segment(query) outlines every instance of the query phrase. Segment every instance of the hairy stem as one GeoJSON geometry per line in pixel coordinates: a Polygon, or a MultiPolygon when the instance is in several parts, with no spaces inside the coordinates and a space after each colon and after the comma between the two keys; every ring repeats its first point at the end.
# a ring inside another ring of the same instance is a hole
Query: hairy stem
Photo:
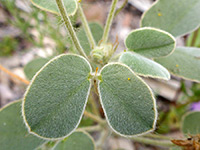
{"type": "Polygon", "coordinates": [[[165,147],[170,147],[175,146],[171,141],[167,140],[159,140],[151,139],[143,137],[132,137],[131,139],[134,141],[142,143],[147,144],[158,146],[165,147]]]}
{"type": "Polygon", "coordinates": [[[103,38],[102,39],[102,43],[106,43],[107,42],[110,30],[113,20],[115,13],[115,11],[118,0],[113,0],[112,3],[110,11],[108,15],[108,16],[104,30],[103,38]]]}
{"type": "Polygon", "coordinates": [[[114,16],[115,17],[119,14],[121,10],[125,7],[128,2],[128,0],[125,0],[123,4],[122,3],[121,7],[116,10],[114,16]]]}
{"type": "Polygon", "coordinates": [[[95,126],[91,126],[79,128],[76,130],[83,130],[88,132],[101,131],[102,129],[103,128],[99,125],[93,125],[95,126]]]}
{"type": "Polygon", "coordinates": [[[101,124],[105,124],[106,123],[105,120],[104,120],[97,116],[93,114],[86,111],[84,113],[85,117],[86,116],[101,124]]]}
{"type": "Polygon", "coordinates": [[[95,101],[95,99],[92,94],[90,94],[89,99],[89,101],[91,104],[93,112],[95,115],[100,116],[100,115],[99,111],[97,107],[98,107],[95,101]]]}
{"type": "Polygon", "coordinates": [[[119,57],[125,52],[121,52],[112,57],[111,58],[109,61],[109,62],[118,61],[119,57]]]}
{"type": "Polygon", "coordinates": [[[49,141],[47,141],[37,147],[36,149],[38,150],[39,148],[39,150],[43,148],[49,141]]]}
{"type": "Polygon", "coordinates": [[[108,138],[109,132],[108,128],[104,130],[101,132],[101,134],[99,140],[97,142],[96,147],[97,145],[97,150],[103,150],[103,146],[107,138],[108,138]]]}
{"type": "Polygon", "coordinates": [[[58,140],[54,141],[48,141],[43,144],[39,147],[38,146],[37,150],[53,150],[57,145],[60,141],[58,140]]]}
{"type": "Polygon", "coordinates": [[[90,44],[91,49],[94,49],[96,47],[96,43],[94,39],[89,26],[85,16],[83,10],[81,6],[81,4],[79,4],[79,8],[78,6],[79,10],[79,12],[82,23],[85,31],[90,44]]]}
{"type": "Polygon", "coordinates": [[[82,56],[84,56],[87,60],[88,58],[81,46],[79,41],[74,30],[70,20],[69,16],[68,16],[66,11],[62,0],[56,0],[57,5],[59,9],[61,16],[64,22],[69,34],[70,34],[70,36],[76,48],[82,56]]]}
{"type": "Polygon", "coordinates": [[[171,140],[171,137],[158,134],[154,134],[150,133],[143,136],[146,137],[157,139],[170,140],[171,140]]]}

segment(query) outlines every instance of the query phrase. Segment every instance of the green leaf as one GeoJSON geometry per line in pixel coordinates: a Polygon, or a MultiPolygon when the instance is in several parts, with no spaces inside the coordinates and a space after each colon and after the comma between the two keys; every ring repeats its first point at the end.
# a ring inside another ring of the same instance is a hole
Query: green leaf
{"type": "MultiPolygon", "coordinates": [[[[59,15],[59,10],[56,3],[56,0],[31,0],[32,4],[42,10],[46,11],[59,15]]],[[[66,10],[69,16],[74,15],[76,12],[78,7],[77,0],[63,0],[65,7],[66,10]]]]}
{"type": "Polygon", "coordinates": [[[196,111],[192,112],[190,112],[186,114],[183,118],[182,123],[182,132],[187,135],[190,134],[195,135],[200,133],[200,112],[196,111]]]}
{"type": "Polygon", "coordinates": [[[125,41],[125,44],[128,49],[128,50],[133,51],[142,55],[150,58],[161,57],[166,56],[170,54],[174,51],[175,47],[175,42],[176,44],[174,37],[172,36],[168,33],[164,31],[158,29],[147,27],[146,28],[142,28],[132,31],[128,36],[125,41]]]}
{"type": "Polygon", "coordinates": [[[178,47],[173,54],[167,57],[163,58],[155,59],[155,61],[159,63],[168,69],[169,72],[174,75],[182,78],[185,79],[191,80],[196,82],[200,82],[200,50],[199,48],[185,47],[178,47]]]}
{"type": "Polygon", "coordinates": [[[50,59],[42,58],[37,58],[33,60],[28,63],[24,68],[24,72],[26,76],[30,81],[36,73],[37,72],[43,67],[41,66],[44,66],[49,60],[50,59]]]}
{"type": "Polygon", "coordinates": [[[28,132],[23,121],[23,119],[21,115],[21,100],[19,100],[9,104],[0,110],[0,149],[3,150],[32,150],[43,144],[45,141],[30,134],[28,132]]]}
{"type": "Polygon", "coordinates": [[[22,108],[24,119],[29,130],[32,133],[43,138],[49,139],[65,137],[72,133],[76,129],[79,124],[85,109],[86,104],[90,90],[91,85],[89,77],[91,72],[91,68],[87,60],[81,56],[68,54],[69,55],[65,54],[58,56],[47,63],[34,77],[32,81],[25,94],[23,103],[22,108]]]}
{"type": "Polygon", "coordinates": [[[94,142],[92,138],[88,133],[79,131],[77,131],[75,132],[64,140],[58,143],[56,147],[55,146],[54,150],[95,150],[95,147],[94,142]]]}
{"type": "Polygon", "coordinates": [[[140,75],[146,77],[158,78],[166,80],[168,80],[170,79],[170,75],[166,68],[165,68],[159,64],[147,58],[135,53],[131,52],[125,52],[120,56],[119,61],[125,64],[131,68],[137,75],[140,75]]]}
{"type": "Polygon", "coordinates": [[[150,88],[146,85],[144,81],[134,74],[134,73],[131,69],[124,65],[119,63],[114,63],[104,66],[101,71],[99,78],[98,89],[100,96],[101,103],[103,107],[106,118],[109,124],[114,131],[119,134],[125,136],[131,136],[143,134],[147,133],[154,130],[156,122],[157,117],[156,104],[153,94],[150,88]]]}
{"type": "MultiPolygon", "coordinates": [[[[77,34],[79,40],[82,47],[87,55],[90,55],[91,50],[89,42],[85,32],[82,26],[80,30],[77,34]]],[[[101,39],[103,34],[103,30],[102,26],[98,23],[92,22],[94,23],[89,23],[89,26],[91,30],[93,36],[96,43],[98,44],[101,39]]]]}
{"type": "Polygon", "coordinates": [[[161,29],[166,31],[170,33],[175,36],[175,37],[184,35],[191,32],[197,28],[200,24],[200,0],[159,0],[153,4],[151,8],[144,13],[142,17],[141,23],[141,27],[153,27],[161,29]]]}

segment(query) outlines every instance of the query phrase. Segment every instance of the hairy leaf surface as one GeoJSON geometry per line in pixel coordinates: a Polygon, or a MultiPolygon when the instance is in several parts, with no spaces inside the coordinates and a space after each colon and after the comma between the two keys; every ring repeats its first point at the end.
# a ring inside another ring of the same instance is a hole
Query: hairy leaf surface
{"type": "Polygon", "coordinates": [[[175,40],[173,36],[166,32],[158,29],[147,27],[149,28],[143,28],[132,31],[127,37],[125,41],[125,44],[127,48],[129,51],[133,51],[142,55],[150,58],[161,57],[166,56],[172,53],[175,47],[175,40]]]}
{"type": "Polygon", "coordinates": [[[141,26],[144,27],[153,27],[161,29],[166,31],[170,33],[176,37],[179,36],[184,35],[196,29],[200,24],[200,0],[157,0],[151,8],[144,13],[141,22],[141,26]]]}
{"type": "Polygon", "coordinates": [[[88,97],[90,89],[90,80],[88,77],[91,71],[91,68],[87,60],[80,56],[68,54],[70,55],[63,54],[53,59],[46,64],[34,77],[29,87],[26,92],[23,103],[23,110],[24,119],[28,128],[30,132],[44,138],[59,138],[67,136],[73,132],[76,128],[80,122],[88,97]]]}
{"type": "Polygon", "coordinates": [[[158,78],[166,80],[168,80],[170,79],[170,75],[166,68],[165,68],[159,64],[155,62],[154,61],[140,55],[132,52],[125,52],[120,56],[119,61],[125,64],[131,68],[136,74],[146,77],[158,78]]]}
{"type": "Polygon", "coordinates": [[[159,63],[168,69],[168,71],[174,75],[178,76],[182,78],[198,82],[200,82],[200,50],[199,48],[185,47],[178,47],[173,54],[167,57],[163,58],[155,59],[155,61],[159,63]]]}
{"type": "Polygon", "coordinates": [[[155,126],[157,115],[156,107],[155,104],[155,100],[152,93],[151,89],[145,84],[143,80],[142,80],[131,71],[131,69],[124,65],[119,63],[112,63],[114,64],[109,64],[103,67],[100,73],[101,74],[99,78],[100,80],[98,84],[98,90],[100,95],[100,99],[107,119],[109,124],[114,131],[119,134],[126,136],[132,136],[149,132],[153,130],[155,126]]]}
{"type": "Polygon", "coordinates": [[[31,150],[36,148],[44,143],[45,141],[39,138],[28,133],[28,131],[23,121],[23,119],[21,113],[21,100],[19,100],[9,104],[0,110],[0,149],[3,150],[31,150]]]}

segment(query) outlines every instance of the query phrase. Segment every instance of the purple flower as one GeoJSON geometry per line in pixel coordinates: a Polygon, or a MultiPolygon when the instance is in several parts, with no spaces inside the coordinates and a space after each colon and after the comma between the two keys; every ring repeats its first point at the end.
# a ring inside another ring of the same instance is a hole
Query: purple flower
{"type": "Polygon", "coordinates": [[[190,105],[190,110],[195,111],[200,111],[200,100],[199,102],[195,102],[190,105]]]}

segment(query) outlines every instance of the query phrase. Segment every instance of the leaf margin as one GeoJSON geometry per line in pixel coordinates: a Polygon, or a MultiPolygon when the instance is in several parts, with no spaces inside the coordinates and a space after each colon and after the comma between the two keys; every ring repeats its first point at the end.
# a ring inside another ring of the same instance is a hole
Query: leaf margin
{"type": "Polygon", "coordinates": [[[3,111],[3,110],[11,105],[19,102],[23,100],[21,99],[17,99],[19,100],[15,100],[11,102],[10,102],[2,107],[0,108],[0,112],[3,111]]]}
{"type": "MultiPolygon", "coordinates": [[[[53,11],[42,7],[37,4],[34,2],[32,1],[34,0],[30,0],[33,5],[43,11],[52,13],[53,14],[60,16],[60,13],[58,12],[53,11]]],[[[67,15],[72,16],[74,16],[76,13],[78,9],[78,4],[76,3],[79,3],[75,1],[77,0],[74,0],[76,5],[76,7],[73,13],[67,15]]]]}

